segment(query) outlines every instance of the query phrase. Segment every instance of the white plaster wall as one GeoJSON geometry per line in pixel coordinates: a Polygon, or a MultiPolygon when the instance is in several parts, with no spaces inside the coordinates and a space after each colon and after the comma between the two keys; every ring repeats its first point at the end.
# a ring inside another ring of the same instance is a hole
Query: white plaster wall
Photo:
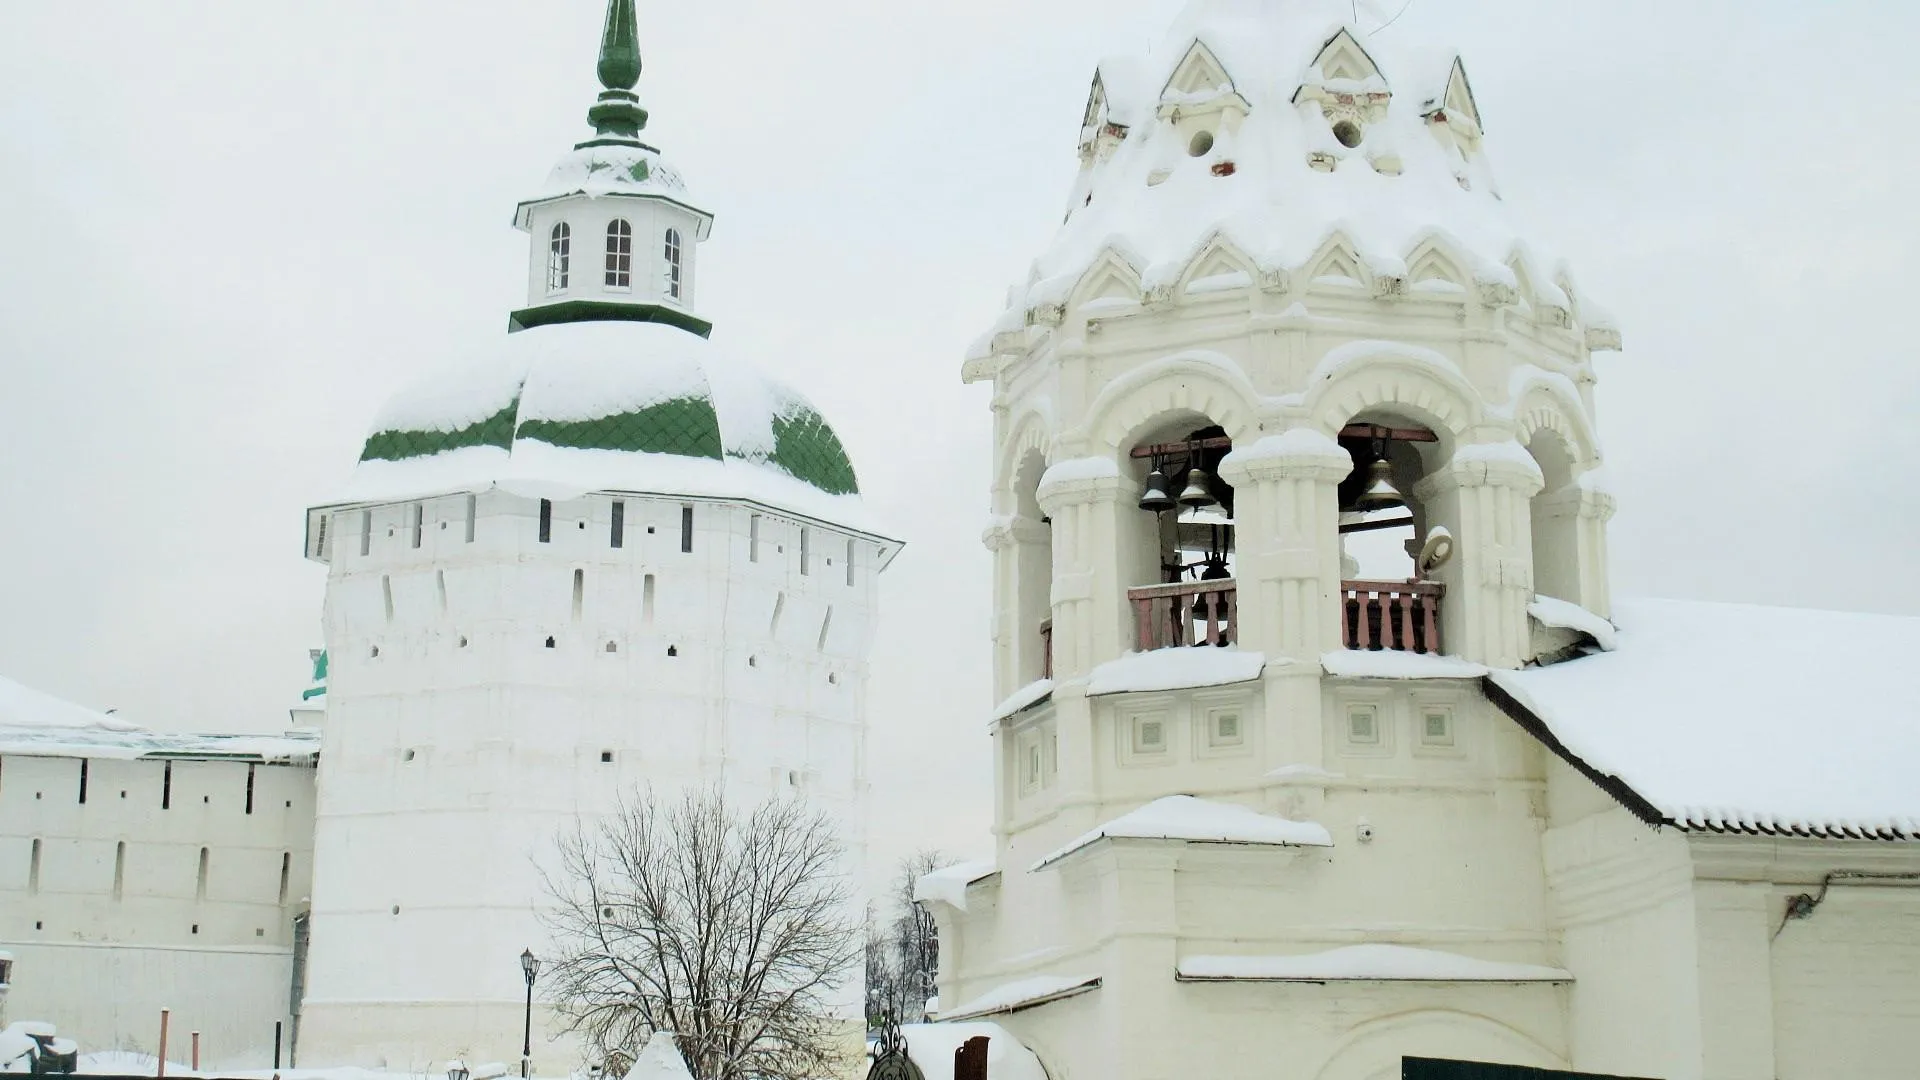
{"type": "MultiPolygon", "coordinates": [[[[456,1054],[508,1061],[517,1056],[521,1000],[520,950],[545,943],[534,916],[542,896],[536,871],[558,831],[643,789],[719,781],[745,802],[776,792],[804,794],[842,823],[854,883],[865,854],[864,695],[879,547],[837,529],[731,504],[624,497],[624,546],[611,547],[611,496],[555,503],[550,543],[538,541],[538,502],[495,493],[478,498],[472,542],[466,540],[466,496],[426,501],[419,547],[414,547],[411,504],[338,515],[327,610],[330,688],[317,829],[312,960],[302,1020],[302,1064],[387,1064],[456,1054]],[[682,507],[694,507],[692,552],[682,551],[682,507]],[[373,524],[363,557],[360,532],[373,524]]],[[[842,995],[852,1017],[864,996],[857,976],[842,995]]],[[[570,1048],[540,1050],[552,1028],[541,1025],[535,1050],[572,1061],[570,1048]]]]}
{"type": "Polygon", "coordinates": [[[291,984],[292,917],[305,905],[310,883],[314,785],[312,768],[219,761],[87,760],[87,802],[79,802],[80,759],[7,755],[0,759],[0,946],[17,956],[10,1002],[13,1017],[47,1020],[89,1048],[149,1046],[162,1005],[182,1010],[176,1023],[204,1031],[209,1061],[263,1065],[272,1061],[254,1052],[271,1046],[273,1021],[287,1019],[291,984]],[[32,868],[34,841],[41,846],[37,878],[32,868]],[[207,853],[204,889],[199,874],[201,850],[207,853]],[[247,809],[248,774],[252,773],[252,813],[247,809]]]}
{"type": "Polygon", "coordinates": [[[1920,890],[1909,888],[1841,887],[1834,889],[1811,917],[1790,923],[1771,944],[1771,1002],[1776,1038],[1773,1067],[1779,1080],[1820,1080],[1831,1077],[1889,1080],[1914,1076],[1920,1057],[1920,890]]]}
{"type": "Polygon", "coordinates": [[[43,1019],[55,1023],[62,1036],[76,1040],[84,1052],[119,1049],[156,1053],[161,1008],[171,1009],[168,1058],[181,1063],[189,1060],[191,1031],[201,1032],[202,1069],[265,1069],[271,1066],[275,1023],[288,1024],[293,952],[287,947],[232,948],[84,943],[6,942],[3,947],[16,955],[16,973],[11,992],[10,1015],[15,1019],[43,1019]]]}
{"type": "Polygon", "coordinates": [[[541,204],[529,212],[528,306],[575,300],[590,300],[662,304],[695,311],[696,266],[701,224],[701,217],[683,207],[655,198],[577,196],[541,204]],[[633,228],[631,288],[608,287],[605,277],[606,230],[615,219],[625,219],[633,228]],[[548,290],[548,258],[553,227],[564,220],[571,227],[571,259],[568,289],[548,290]],[[669,295],[664,236],[670,227],[681,233],[682,295],[677,300],[669,295]]]}

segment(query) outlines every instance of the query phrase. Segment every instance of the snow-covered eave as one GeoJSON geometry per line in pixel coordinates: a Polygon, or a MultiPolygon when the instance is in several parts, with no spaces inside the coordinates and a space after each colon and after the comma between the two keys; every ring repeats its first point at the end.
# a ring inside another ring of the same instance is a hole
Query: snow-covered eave
{"type": "Polygon", "coordinates": [[[1237,982],[1321,984],[1359,982],[1378,983],[1548,985],[1574,983],[1574,976],[1567,970],[1539,965],[1489,961],[1431,949],[1390,945],[1359,945],[1308,954],[1273,956],[1202,955],[1183,958],[1175,965],[1177,982],[1237,982]]]}
{"type": "Polygon", "coordinates": [[[250,748],[222,749],[193,743],[196,738],[223,738],[219,736],[171,736],[160,733],[129,733],[121,737],[106,735],[92,739],[48,734],[47,729],[0,729],[0,756],[143,761],[222,761],[269,765],[312,766],[318,758],[320,739],[288,739],[283,736],[231,736],[247,744],[255,744],[250,748]]]}
{"type": "Polygon", "coordinates": [[[1535,739],[1648,826],[1693,834],[1758,836],[1815,840],[1866,841],[1906,843],[1920,842],[1920,824],[1892,820],[1833,823],[1787,822],[1771,815],[1726,808],[1681,807],[1663,808],[1641,794],[1624,778],[1597,769],[1565,745],[1527,699],[1510,672],[1491,672],[1480,681],[1486,698],[1535,739]]]}
{"type": "MultiPolygon", "coordinates": [[[[872,529],[800,511],[791,506],[745,496],[721,496],[686,493],[668,490],[646,490],[622,488],[587,491],[584,496],[606,495],[639,498],[671,499],[698,504],[744,505],[815,526],[848,533],[859,539],[874,543],[880,547],[880,570],[885,571],[904,547],[904,542],[872,529]]],[[[329,514],[394,506],[429,498],[461,494],[483,494],[503,487],[496,479],[475,484],[452,487],[425,487],[375,499],[340,501],[308,508],[305,540],[307,557],[314,562],[327,563],[329,559],[316,551],[313,541],[321,517],[329,514]]]]}
{"type": "Polygon", "coordinates": [[[608,189],[590,189],[583,185],[573,190],[545,195],[519,203],[515,209],[514,228],[524,232],[530,229],[531,211],[538,207],[565,200],[584,197],[589,199],[616,198],[636,199],[663,202],[687,211],[698,218],[699,227],[696,239],[702,241],[709,239],[715,218],[713,214],[684,200],[659,191],[608,189]]]}
{"type": "Polygon", "coordinates": [[[1017,982],[980,996],[950,1011],[942,1011],[939,1015],[940,1023],[955,1022],[1023,1011],[1099,989],[1104,981],[1101,976],[1065,976],[1061,977],[1042,977],[1017,982]],[[1024,983],[1032,983],[1035,989],[1031,993],[1005,994],[1006,989],[1020,986],[1024,983]]]}

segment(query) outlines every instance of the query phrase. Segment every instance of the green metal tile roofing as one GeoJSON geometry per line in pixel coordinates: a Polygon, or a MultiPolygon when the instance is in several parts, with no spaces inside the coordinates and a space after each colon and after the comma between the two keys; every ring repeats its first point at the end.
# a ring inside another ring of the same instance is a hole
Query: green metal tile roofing
{"type": "MultiPolygon", "coordinates": [[[[842,443],[819,411],[790,389],[713,355],[704,339],[670,327],[637,323],[579,323],[536,328],[509,336],[507,363],[453,371],[396,396],[362,449],[362,467],[425,461],[463,450],[492,448],[508,461],[529,441],[563,449],[702,459],[738,467],[775,470],[829,495],[858,495],[857,475],[842,443]]],[[[661,487],[671,488],[671,469],[660,468],[661,487]]]]}

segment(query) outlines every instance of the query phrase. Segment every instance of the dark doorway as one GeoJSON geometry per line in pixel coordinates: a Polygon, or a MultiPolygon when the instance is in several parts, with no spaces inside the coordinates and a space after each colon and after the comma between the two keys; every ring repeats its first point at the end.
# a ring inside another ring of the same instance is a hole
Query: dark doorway
{"type": "Polygon", "coordinates": [[[1628,1078],[1545,1070],[1514,1066],[1429,1059],[1403,1058],[1402,1080],[1635,1080],[1628,1078]]]}

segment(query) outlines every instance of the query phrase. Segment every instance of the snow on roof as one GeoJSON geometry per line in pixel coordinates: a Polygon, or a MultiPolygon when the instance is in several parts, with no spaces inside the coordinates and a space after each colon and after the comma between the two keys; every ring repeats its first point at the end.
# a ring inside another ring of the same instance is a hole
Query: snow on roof
{"type": "Polygon", "coordinates": [[[539,192],[528,202],[535,202],[578,194],[594,197],[615,196],[657,196],[685,204],[690,197],[682,174],[665,162],[657,150],[643,146],[606,144],[579,147],[566,154],[556,163],[539,192]]]}
{"type": "Polygon", "coordinates": [[[0,676],[0,729],[58,729],[68,731],[114,732],[137,732],[145,730],[138,725],[61,699],[0,676]]]}
{"type": "Polygon", "coordinates": [[[994,1022],[975,1022],[904,1025],[900,1029],[907,1043],[909,1055],[927,1080],[953,1080],[955,1052],[970,1039],[977,1037],[989,1039],[987,1057],[988,1075],[994,1080],[1050,1080],[1038,1058],[1009,1031],[994,1022]]]}
{"type": "Polygon", "coordinates": [[[1487,675],[1489,668],[1450,656],[1414,653],[1395,650],[1340,650],[1322,655],[1322,666],[1328,675],[1338,677],[1397,679],[1476,679],[1487,675]]]}
{"type": "Polygon", "coordinates": [[[1616,603],[1617,650],[1541,668],[1491,674],[1492,683],[1510,697],[1517,721],[1544,725],[1543,738],[1604,785],[1617,778],[1622,798],[1645,800],[1635,810],[1689,830],[1920,840],[1920,719],[1911,703],[1913,658],[1920,653],[1920,618],[1667,600],[1623,600],[1616,603]]]}
{"type": "Polygon", "coordinates": [[[330,505],[372,504],[499,488],[529,497],[564,499],[604,491],[746,500],[879,537],[886,533],[860,501],[851,463],[830,427],[799,393],[730,358],[699,336],[663,324],[614,321],[554,324],[506,335],[489,354],[430,376],[395,396],[379,414],[365,452],[347,487],[330,505]]]}
{"type": "Polygon", "coordinates": [[[1177,962],[1177,977],[1183,981],[1266,981],[1291,982],[1376,981],[1463,982],[1573,982],[1573,977],[1567,970],[1537,965],[1489,961],[1431,949],[1385,944],[1364,944],[1308,954],[1239,956],[1209,955],[1187,957],[1177,962]]]}
{"type": "Polygon", "coordinates": [[[1016,691],[998,705],[993,711],[992,720],[996,722],[1015,715],[1029,708],[1046,701],[1050,697],[1055,685],[1052,679],[1041,679],[1016,691]]]}
{"type": "Polygon", "coordinates": [[[1444,98],[1456,52],[1402,49],[1395,40],[1355,35],[1384,76],[1346,84],[1312,68],[1316,56],[1355,14],[1349,0],[1193,0],[1144,60],[1102,62],[1098,74],[1107,120],[1128,127],[1122,142],[1082,174],[1070,199],[1069,217],[1009,300],[1013,311],[1061,301],[1108,250],[1130,264],[1147,289],[1174,282],[1215,236],[1226,239],[1261,268],[1291,271],[1304,267],[1337,232],[1353,242],[1356,256],[1377,274],[1406,275],[1408,258],[1430,239],[1444,242],[1474,281],[1517,286],[1516,261],[1541,299],[1564,307],[1571,301],[1554,282],[1564,267],[1534,254],[1498,196],[1484,145],[1469,155],[1432,133],[1427,117],[1444,98]],[[1204,89],[1198,97],[1223,100],[1236,93],[1251,110],[1236,132],[1214,124],[1214,145],[1194,157],[1187,136],[1166,114],[1203,105],[1169,86],[1197,42],[1215,56],[1232,86],[1204,89]],[[1309,85],[1334,93],[1392,92],[1385,119],[1367,124],[1359,147],[1340,144],[1317,100],[1295,98],[1309,85]],[[1398,157],[1399,176],[1376,171],[1369,157],[1398,157]],[[1308,164],[1310,153],[1331,155],[1337,167],[1326,173],[1308,164]],[[1214,167],[1232,162],[1231,174],[1217,176],[1214,167]]]}
{"type": "Polygon", "coordinates": [[[1133,692],[1147,692],[1235,684],[1259,678],[1266,664],[1265,653],[1240,650],[1236,647],[1220,648],[1209,647],[1164,649],[1130,654],[1096,667],[1089,678],[1088,695],[1096,696],[1133,692]]]}
{"type": "Polygon", "coordinates": [[[1614,651],[1617,647],[1617,632],[1612,623],[1577,604],[1551,597],[1537,596],[1528,608],[1529,615],[1546,626],[1572,630],[1587,634],[1605,651],[1614,651]]]}
{"type": "Polygon", "coordinates": [[[1162,798],[1112,820],[1080,836],[1033,864],[1029,870],[1038,871],[1104,839],[1150,839],[1223,844],[1332,847],[1330,833],[1320,824],[1295,821],[1263,814],[1245,806],[1208,801],[1183,794],[1162,798]]]}
{"type": "Polygon", "coordinates": [[[319,735],[291,733],[281,736],[179,734],[155,732],[138,725],[61,700],[0,676],[0,754],[53,757],[79,757],[128,760],[152,756],[183,758],[227,758],[268,762],[309,763],[316,759],[320,743],[319,735]]]}
{"type": "Polygon", "coordinates": [[[1103,981],[1099,975],[1044,975],[1025,978],[1006,983],[942,1013],[942,1019],[956,1021],[1014,1012],[1053,1002],[1098,988],[1103,981]]]}
{"type": "Polygon", "coordinates": [[[915,884],[912,899],[917,902],[934,901],[944,902],[959,910],[967,910],[966,890],[972,884],[1000,872],[994,859],[961,863],[935,870],[920,877],[915,884]]]}
{"type": "Polygon", "coordinates": [[[676,1044],[674,1034],[664,1031],[655,1031],[642,1051],[635,1060],[627,1075],[627,1080],[692,1080],[692,1076],[676,1044]]]}

